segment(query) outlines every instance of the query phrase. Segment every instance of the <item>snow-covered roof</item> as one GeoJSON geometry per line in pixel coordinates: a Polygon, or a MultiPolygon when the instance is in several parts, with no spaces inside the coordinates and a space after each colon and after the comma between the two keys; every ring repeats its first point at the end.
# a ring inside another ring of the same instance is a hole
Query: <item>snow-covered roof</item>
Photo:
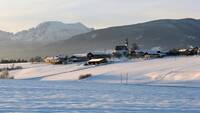
{"type": "Polygon", "coordinates": [[[87,53],[83,53],[81,54],[74,54],[71,56],[82,57],[86,57],[87,55],[87,53]]]}
{"type": "Polygon", "coordinates": [[[105,54],[103,55],[108,54],[112,54],[113,51],[95,51],[91,52],[88,52],[96,55],[100,55],[105,54]]]}
{"type": "Polygon", "coordinates": [[[187,51],[187,49],[179,49],[179,52],[183,52],[187,51]]]}
{"type": "Polygon", "coordinates": [[[57,57],[50,57],[44,58],[47,60],[56,60],[60,58],[56,56],[57,57]]]}
{"type": "Polygon", "coordinates": [[[103,58],[100,58],[96,59],[92,59],[87,62],[99,62],[105,59],[103,58]]]}
{"type": "Polygon", "coordinates": [[[159,54],[157,50],[135,50],[135,52],[142,52],[150,54],[159,54]]]}

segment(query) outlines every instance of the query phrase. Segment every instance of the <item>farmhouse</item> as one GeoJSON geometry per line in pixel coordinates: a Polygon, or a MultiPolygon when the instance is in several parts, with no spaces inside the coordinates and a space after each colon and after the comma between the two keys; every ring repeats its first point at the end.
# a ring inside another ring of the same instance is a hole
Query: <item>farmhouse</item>
{"type": "Polygon", "coordinates": [[[89,59],[93,59],[104,58],[111,58],[112,57],[112,53],[101,51],[95,51],[93,52],[89,52],[87,55],[88,60],[89,59]]]}
{"type": "Polygon", "coordinates": [[[148,59],[151,58],[164,58],[162,57],[166,56],[166,54],[162,52],[158,51],[156,51],[150,50],[152,51],[148,51],[144,52],[144,58],[148,59]]]}
{"type": "Polygon", "coordinates": [[[74,54],[69,58],[69,62],[84,62],[88,60],[87,55],[88,54],[74,54]]]}
{"type": "Polygon", "coordinates": [[[44,60],[45,63],[56,64],[60,64],[64,63],[67,58],[68,57],[61,55],[57,55],[59,56],[50,57],[46,57],[44,60]]]}
{"type": "Polygon", "coordinates": [[[45,64],[46,63],[55,64],[59,64],[60,63],[60,59],[57,57],[48,57],[44,59],[45,64]]]}
{"type": "Polygon", "coordinates": [[[96,59],[92,59],[90,60],[85,64],[90,65],[94,65],[103,64],[109,62],[104,58],[98,58],[96,59]]]}

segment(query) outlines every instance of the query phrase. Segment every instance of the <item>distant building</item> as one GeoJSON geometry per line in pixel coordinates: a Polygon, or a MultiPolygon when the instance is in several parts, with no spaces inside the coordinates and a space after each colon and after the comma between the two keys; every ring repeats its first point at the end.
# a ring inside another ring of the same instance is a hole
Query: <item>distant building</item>
{"type": "Polygon", "coordinates": [[[107,58],[99,58],[95,59],[92,59],[90,60],[85,64],[90,65],[96,65],[103,64],[109,62],[105,59],[107,58]]]}
{"type": "Polygon", "coordinates": [[[167,55],[165,53],[160,51],[155,51],[151,50],[149,51],[144,51],[144,58],[148,59],[151,58],[162,58],[167,55]]]}
{"type": "Polygon", "coordinates": [[[87,55],[88,54],[74,54],[69,58],[69,62],[84,62],[88,60],[87,55]]]}
{"type": "Polygon", "coordinates": [[[85,62],[92,59],[98,59],[102,58],[109,59],[112,57],[112,52],[106,51],[95,51],[91,52],[82,54],[73,54],[68,60],[68,61],[73,63],[74,62],[85,62]]]}
{"type": "Polygon", "coordinates": [[[93,51],[95,52],[90,52],[87,54],[87,58],[90,59],[94,59],[103,58],[107,58],[105,59],[110,58],[112,57],[112,51],[111,53],[102,51],[93,51]]]}
{"type": "Polygon", "coordinates": [[[45,63],[56,64],[60,64],[61,62],[61,60],[57,57],[48,57],[44,59],[45,63]]]}
{"type": "Polygon", "coordinates": [[[195,55],[199,54],[200,50],[198,47],[194,47],[196,48],[186,48],[178,49],[179,56],[180,55],[184,55],[188,56],[191,55],[195,55]]]}
{"type": "Polygon", "coordinates": [[[66,56],[62,55],[57,55],[59,56],[50,57],[46,57],[44,60],[45,63],[56,64],[61,64],[65,63],[66,59],[67,60],[66,56]]]}
{"type": "Polygon", "coordinates": [[[130,55],[134,58],[143,58],[145,54],[143,51],[139,50],[135,50],[130,52],[132,53],[130,55]]]}

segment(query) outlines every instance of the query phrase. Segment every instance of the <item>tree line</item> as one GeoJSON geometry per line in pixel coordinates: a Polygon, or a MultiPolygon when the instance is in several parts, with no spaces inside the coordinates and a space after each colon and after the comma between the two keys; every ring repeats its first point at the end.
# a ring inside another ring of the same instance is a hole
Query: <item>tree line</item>
{"type": "Polygon", "coordinates": [[[0,63],[4,64],[9,63],[22,63],[29,62],[27,60],[23,59],[2,59],[1,58],[0,63]]]}

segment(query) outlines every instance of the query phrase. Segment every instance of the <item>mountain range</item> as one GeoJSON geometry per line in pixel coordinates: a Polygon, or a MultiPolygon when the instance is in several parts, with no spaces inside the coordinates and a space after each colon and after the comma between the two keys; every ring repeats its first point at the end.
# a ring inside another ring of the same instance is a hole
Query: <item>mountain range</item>
{"type": "Polygon", "coordinates": [[[78,23],[66,24],[61,22],[55,21],[46,21],[48,22],[44,22],[35,27],[15,33],[16,34],[3,31],[0,31],[0,49],[1,55],[0,53],[0,58],[15,58],[28,57],[40,55],[39,53],[38,55],[40,48],[50,43],[56,42],[61,40],[65,40],[70,38],[76,35],[87,33],[93,30],[92,28],[89,28],[82,24],[83,23],[78,23]]]}
{"type": "Polygon", "coordinates": [[[5,43],[0,43],[0,49],[1,53],[3,53],[0,57],[28,57],[40,55],[44,56],[48,55],[65,54],[69,54],[87,52],[97,50],[104,50],[113,49],[117,45],[123,44],[125,39],[129,39],[129,43],[137,43],[141,49],[152,49],[167,50],[173,48],[179,48],[191,46],[200,46],[200,20],[189,18],[184,19],[166,19],[158,20],[130,25],[119,26],[95,30],[87,27],[81,23],[71,24],[65,24],[61,22],[47,22],[39,24],[37,27],[24,31],[16,33],[16,34],[0,31],[0,41],[5,43]]]}

